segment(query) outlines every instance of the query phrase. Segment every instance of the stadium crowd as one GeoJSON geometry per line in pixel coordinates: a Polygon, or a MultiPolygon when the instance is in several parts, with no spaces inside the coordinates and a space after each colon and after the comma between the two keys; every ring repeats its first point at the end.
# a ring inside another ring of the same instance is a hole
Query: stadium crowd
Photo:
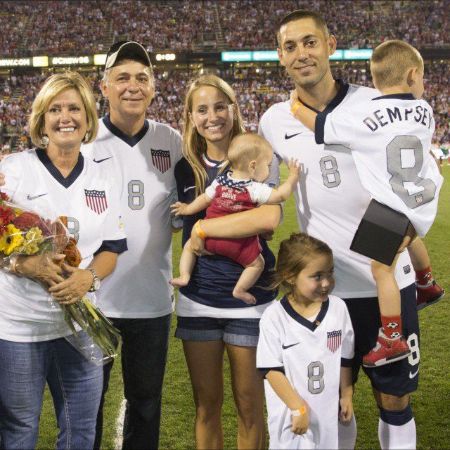
{"type": "Polygon", "coordinates": [[[44,52],[48,54],[78,54],[82,48],[84,53],[96,53],[109,47],[112,42],[121,39],[135,39],[146,44],[149,50],[186,50],[201,49],[206,40],[209,49],[274,48],[274,33],[267,33],[287,12],[299,8],[311,8],[317,10],[331,23],[335,24],[331,31],[339,35],[339,48],[370,48],[384,40],[396,38],[404,39],[419,48],[448,46],[450,42],[446,31],[449,26],[446,0],[424,0],[418,5],[416,1],[406,0],[356,0],[350,3],[337,0],[247,0],[195,1],[191,0],[158,2],[157,8],[154,2],[122,0],[87,2],[78,0],[70,1],[53,1],[17,2],[0,1],[0,23],[3,31],[0,37],[0,55],[5,57],[44,52]],[[159,24],[155,28],[148,24],[159,24]],[[345,27],[345,35],[341,34],[345,27]]]}
{"type": "MultiPolygon", "coordinates": [[[[274,103],[287,99],[287,93],[292,87],[288,78],[283,75],[283,68],[276,66],[238,66],[233,66],[223,69],[216,69],[216,74],[230,82],[235,88],[241,108],[246,128],[250,131],[256,131],[261,115],[274,103]]],[[[27,125],[27,118],[32,100],[49,73],[34,72],[21,75],[13,75],[9,77],[0,76],[0,141],[8,152],[12,145],[16,149],[26,148],[29,144],[27,125]],[[11,144],[11,136],[16,136],[11,144]]],[[[148,111],[148,116],[158,121],[168,124],[176,129],[181,130],[184,95],[189,82],[198,72],[188,69],[166,70],[156,67],[156,96],[148,111]]],[[[425,65],[425,92],[424,97],[433,107],[436,123],[435,144],[442,145],[450,142],[449,125],[449,93],[446,87],[449,62],[427,61],[425,65]]],[[[351,83],[371,86],[372,82],[368,65],[362,64],[343,63],[334,65],[334,74],[336,78],[342,78],[351,83]]],[[[95,90],[99,115],[104,113],[106,106],[99,90],[100,73],[95,69],[84,73],[95,90]]]]}

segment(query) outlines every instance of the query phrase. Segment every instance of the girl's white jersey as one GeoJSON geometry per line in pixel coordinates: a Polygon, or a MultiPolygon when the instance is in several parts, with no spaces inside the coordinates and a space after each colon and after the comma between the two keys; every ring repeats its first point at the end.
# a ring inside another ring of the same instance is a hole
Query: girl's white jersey
{"type": "MultiPolygon", "coordinates": [[[[7,157],[0,163],[0,171],[5,174],[6,185],[1,189],[8,194],[13,202],[44,216],[52,212],[52,217],[67,216],[69,233],[75,238],[82,257],[80,267],[84,268],[90,263],[95,252],[107,241],[110,248],[118,253],[126,249],[125,236],[120,220],[119,194],[112,182],[111,174],[99,168],[96,164],[80,155],[77,163],[69,177],[64,178],[42,150],[27,150],[7,157]]],[[[50,297],[45,289],[38,283],[26,278],[13,275],[1,270],[0,275],[0,338],[17,342],[30,342],[54,339],[71,333],[64,320],[61,308],[50,297]]]]}
{"type": "MultiPolygon", "coordinates": [[[[316,144],[314,133],[307,128],[291,114],[289,101],[272,105],[261,119],[259,132],[267,139],[279,157],[287,163],[290,158],[297,158],[301,163],[300,179],[295,194],[298,221],[301,231],[326,242],[333,250],[335,266],[336,286],[333,293],[342,298],[376,297],[377,293],[370,266],[370,259],[350,250],[350,245],[361,220],[369,204],[371,196],[361,183],[352,153],[349,149],[341,145],[316,144]]],[[[373,89],[341,83],[339,92],[328,108],[332,109],[351,101],[365,100],[370,96],[374,97],[377,92],[373,89]]],[[[408,253],[403,251],[396,266],[396,279],[401,289],[414,283],[415,279],[408,253]]]]}
{"type": "Polygon", "coordinates": [[[417,100],[410,94],[378,95],[374,97],[362,98],[338,106],[330,112],[325,111],[318,115],[316,123],[316,142],[331,146],[335,145],[344,146],[351,150],[362,184],[375,200],[403,213],[408,217],[420,236],[424,236],[432,225],[437,212],[439,193],[443,180],[433,156],[430,154],[432,137],[435,127],[432,108],[425,100],[417,100]]]}
{"type": "Polygon", "coordinates": [[[166,125],[151,120],[145,121],[144,128],[135,136],[131,138],[123,134],[106,116],[100,123],[98,136],[93,143],[82,147],[82,152],[101,167],[107,167],[113,174],[113,180],[121,192],[121,209],[127,235],[128,251],[120,255],[114,273],[103,283],[97,302],[108,317],[119,318],[145,318],[160,317],[173,312],[172,291],[169,281],[172,276],[172,255],[171,251],[172,231],[170,211],[170,205],[176,201],[176,184],[174,174],[175,163],[181,158],[181,138],[178,132],[166,125]]]}
{"type": "Polygon", "coordinates": [[[330,295],[328,301],[324,302],[317,317],[312,322],[299,315],[292,307],[286,297],[268,307],[261,318],[260,327],[260,335],[257,350],[257,368],[262,371],[275,370],[283,371],[288,380],[309,406],[310,424],[306,434],[297,435],[291,432],[291,411],[273,390],[266,379],[265,384],[265,391],[268,414],[268,425],[270,437],[269,449],[302,449],[306,448],[327,449],[338,448],[338,420],[340,375],[341,365],[349,366],[354,355],[354,335],[347,307],[340,298],[330,295]]]}

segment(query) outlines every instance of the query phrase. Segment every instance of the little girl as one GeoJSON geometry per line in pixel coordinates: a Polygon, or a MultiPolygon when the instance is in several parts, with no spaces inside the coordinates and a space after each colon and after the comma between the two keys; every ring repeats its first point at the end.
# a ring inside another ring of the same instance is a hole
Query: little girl
{"type": "Polygon", "coordinates": [[[327,244],[300,232],[281,242],[274,279],[274,286],[283,288],[286,295],[278,302],[274,302],[263,314],[260,324],[260,335],[257,350],[257,367],[266,377],[265,388],[271,449],[338,448],[338,419],[345,423],[349,422],[353,417],[351,363],[354,353],[354,334],[349,314],[343,300],[330,294],[334,286],[332,251],[327,244]]]}

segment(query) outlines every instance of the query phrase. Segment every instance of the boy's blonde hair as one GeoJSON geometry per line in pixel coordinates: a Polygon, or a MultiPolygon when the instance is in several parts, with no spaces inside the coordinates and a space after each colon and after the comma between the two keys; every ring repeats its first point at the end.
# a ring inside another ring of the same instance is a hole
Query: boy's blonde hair
{"type": "Polygon", "coordinates": [[[415,67],[423,71],[424,67],[424,62],[419,52],[412,45],[400,40],[389,40],[376,47],[371,57],[370,68],[374,83],[379,89],[389,88],[400,84],[405,80],[408,70],[415,67]]]}
{"type": "Polygon", "coordinates": [[[232,168],[239,170],[244,170],[248,169],[248,165],[252,160],[256,160],[266,152],[272,152],[272,149],[267,140],[255,133],[245,133],[235,136],[230,144],[228,152],[228,160],[232,168]]]}

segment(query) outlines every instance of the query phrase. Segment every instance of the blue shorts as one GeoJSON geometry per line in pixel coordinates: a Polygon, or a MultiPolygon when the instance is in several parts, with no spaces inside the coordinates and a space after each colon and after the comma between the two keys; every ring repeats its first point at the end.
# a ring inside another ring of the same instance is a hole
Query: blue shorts
{"type": "Polygon", "coordinates": [[[258,342],[259,332],[259,323],[260,319],[222,319],[206,317],[183,317],[177,316],[177,326],[175,336],[183,340],[194,341],[214,341],[221,340],[225,343],[238,346],[249,347],[256,347],[258,342]]]}
{"type": "MultiPolygon", "coordinates": [[[[374,389],[383,393],[397,396],[401,396],[417,390],[420,355],[419,344],[420,340],[418,316],[416,302],[416,289],[414,284],[401,290],[401,303],[403,327],[403,331],[412,352],[409,357],[397,362],[375,368],[362,368],[369,378],[374,389]]],[[[353,361],[353,384],[357,381],[359,371],[362,361],[362,357],[372,349],[376,343],[379,329],[381,325],[378,298],[367,298],[345,299],[350,315],[355,334],[355,357],[353,361]]]]}

